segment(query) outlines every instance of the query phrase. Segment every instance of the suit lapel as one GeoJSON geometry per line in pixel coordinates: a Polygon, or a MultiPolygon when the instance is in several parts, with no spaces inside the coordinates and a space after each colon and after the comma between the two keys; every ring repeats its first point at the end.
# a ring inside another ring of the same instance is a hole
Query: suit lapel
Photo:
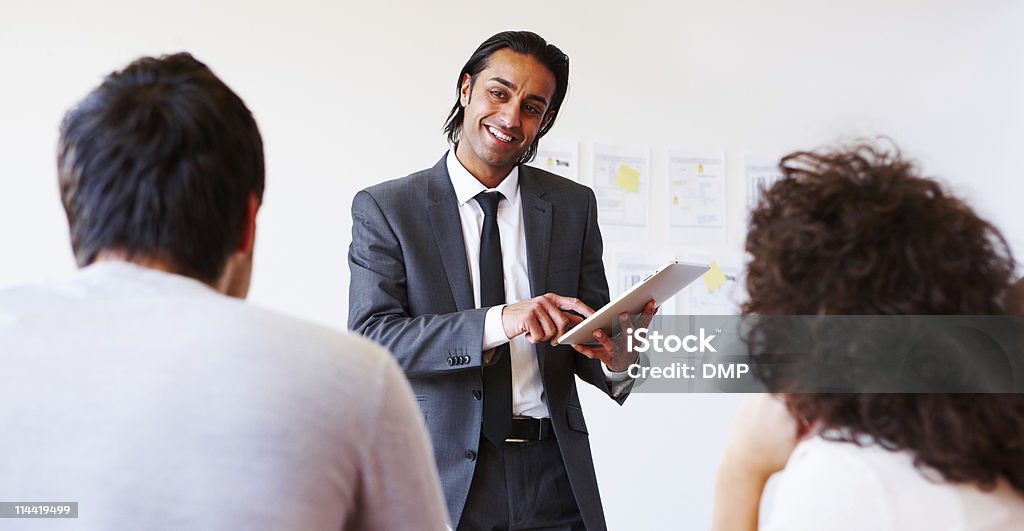
{"type": "Polygon", "coordinates": [[[523,219],[528,256],[529,277],[532,296],[539,296],[547,291],[546,281],[547,277],[550,246],[552,233],[552,217],[553,205],[541,197],[546,193],[537,177],[528,166],[522,165],[520,169],[520,192],[522,196],[523,219]]]}
{"type": "MultiPolygon", "coordinates": [[[[475,306],[460,219],[458,203],[448,174],[444,156],[432,169],[428,184],[428,216],[447,280],[459,311],[473,309],[475,306]]],[[[536,296],[545,293],[552,232],[553,205],[542,198],[546,192],[538,177],[523,164],[520,168],[520,193],[522,197],[523,220],[528,257],[528,273],[532,295],[536,296]]]]}
{"type": "Polygon", "coordinates": [[[458,202],[446,168],[446,158],[442,157],[438,164],[432,168],[427,190],[428,200],[427,211],[433,233],[444,268],[445,275],[459,311],[470,310],[475,306],[460,219],[458,202]]]}
{"type": "MultiPolygon", "coordinates": [[[[532,295],[537,296],[547,292],[547,277],[552,229],[553,204],[541,198],[546,192],[540,179],[527,165],[520,165],[520,192],[522,200],[523,218],[528,258],[528,273],[532,295]]],[[[547,344],[537,344],[535,350],[545,389],[551,389],[545,365],[546,356],[541,353],[547,349],[547,344]]]]}

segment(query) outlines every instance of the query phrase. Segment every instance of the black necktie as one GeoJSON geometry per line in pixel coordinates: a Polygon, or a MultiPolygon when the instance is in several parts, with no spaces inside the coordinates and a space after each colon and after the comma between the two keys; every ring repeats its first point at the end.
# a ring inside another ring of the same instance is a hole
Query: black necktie
{"type": "MultiPolygon", "coordinates": [[[[484,398],[483,409],[483,435],[499,448],[508,436],[511,427],[512,411],[511,367],[509,345],[506,343],[495,348],[493,363],[482,368],[484,398]]],[[[505,303],[503,267],[497,216],[498,203],[503,197],[500,192],[482,192],[474,197],[485,214],[482,228],[479,263],[480,269],[480,293],[481,307],[490,307],[505,303]]]]}

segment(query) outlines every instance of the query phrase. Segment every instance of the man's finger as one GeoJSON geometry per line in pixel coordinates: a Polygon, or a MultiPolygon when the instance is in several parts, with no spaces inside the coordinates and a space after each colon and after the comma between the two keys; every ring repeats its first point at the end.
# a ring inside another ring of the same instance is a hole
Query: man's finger
{"type": "Polygon", "coordinates": [[[562,313],[563,318],[565,319],[566,325],[563,330],[560,330],[557,335],[552,338],[551,343],[552,346],[558,346],[559,344],[557,340],[584,320],[584,318],[572,313],[562,313]]]}
{"type": "Polygon", "coordinates": [[[624,312],[618,315],[620,325],[620,329],[622,334],[626,334],[629,329],[633,328],[633,324],[628,313],[624,312]]]}
{"type": "Polygon", "coordinates": [[[591,347],[586,346],[582,344],[573,344],[572,347],[578,352],[589,358],[594,359],[601,359],[598,355],[598,350],[591,347]]]}
{"type": "Polygon", "coordinates": [[[570,297],[565,297],[557,295],[554,295],[558,305],[562,310],[572,310],[586,317],[592,315],[595,311],[578,299],[570,297]]]}
{"type": "Polygon", "coordinates": [[[641,315],[637,323],[636,328],[647,328],[649,324],[650,324],[657,309],[654,305],[654,300],[650,300],[645,306],[641,315]]]}
{"type": "Polygon", "coordinates": [[[539,308],[535,311],[534,316],[541,328],[540,332],[544,333],[542,337],[534,337],[538,342],[550,339],[554,335],[557,330],[557,328],[550,315],[546,312],[544,308],[539,308]]]}
{"type": "Polygon", "coordinates": [[[568,323],[568,328],[574,327],[586,319],[576,314],[567,313],[563,313],[568,323]]]}
{"type": "Polygon", "coordinates": [[[524,323],[524,327],[526,328],[526,339],[532,343],[536,344],[538,342],[537,338],[543,335],[543,328],[538,321],[535,314],[530,314],[524,323]]]}
{"type": "Polygon", "coordinates": [[[599,329],[593,332],[593,337],[602,345],[603,349],[610,353],[615,345],[608,336],[603,330],[599,329]]]}
{"type": "Polygon", "coordinates": [[[554,324],[556,329],[552,337],[557,338],[564,334],[569,328],[571,326],[571,322],[568,317],[570,315],[563,312],[556,307],[553,307],[553,313],[548,314],[554,324]]]}

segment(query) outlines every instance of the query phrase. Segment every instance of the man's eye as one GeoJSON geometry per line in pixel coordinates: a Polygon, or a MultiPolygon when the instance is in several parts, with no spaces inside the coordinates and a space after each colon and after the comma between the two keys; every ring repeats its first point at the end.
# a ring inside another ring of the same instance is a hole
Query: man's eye
{"type": "Polygon", "coordinates": [[[526,108],[527,111],[532,114],[540,114],[541,112],[539,108],[535,106],[531,105],[527,105],[526,108]]]}
{"type": "Polygon", "coordinates": [[[502,98],[504,97],[504,93],[500,91],[496,90],[491,90],[490,93],[493,97],[498,98],[502,98]]]}

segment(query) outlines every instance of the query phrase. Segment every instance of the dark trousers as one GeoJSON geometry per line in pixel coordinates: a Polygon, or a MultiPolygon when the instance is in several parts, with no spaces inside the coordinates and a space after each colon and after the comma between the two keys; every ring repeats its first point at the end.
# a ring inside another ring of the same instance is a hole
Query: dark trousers
{"type": "Polygon", "coordinates": [[[457,530],[585,530],[556,439],[523,443],[506,443],[497,449],[490,441],[482,438],[470,491],[457,530]]]}

